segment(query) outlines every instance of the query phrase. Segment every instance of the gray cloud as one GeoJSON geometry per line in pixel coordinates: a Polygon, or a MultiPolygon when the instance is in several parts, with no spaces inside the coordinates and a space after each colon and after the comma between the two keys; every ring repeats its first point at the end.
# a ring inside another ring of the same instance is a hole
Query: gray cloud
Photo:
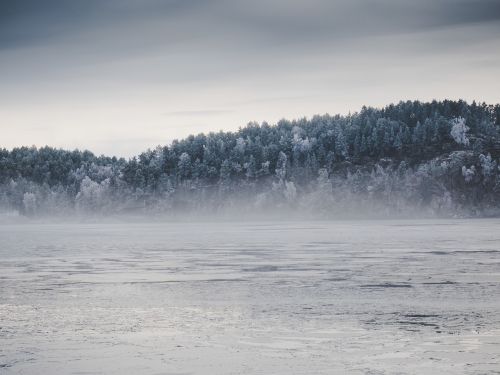
{"type": "Polygon", "coordinates": [[[160,19],[166,21],[178,16],[201,2],[201,0],[167,0],[163,1],[155,0],[136,1],[102,0],[77,0],[73,1],[57,0],[7,0],[0,3],[0,48],[13,48],[25,45],[32,46],[60,40],[69,40],[80,33],[96,29],[104,34],[114,28],[127,30],[143,20],[160,19]]]}
{"type": "Polygon", "coordinates": [[[294,45],[300,41],[328,40],[332,42],[341,39],[378,34],[415,32],[436,28],[500,21],[500,2],[496,0],[422,0],[418,1],[382,0],[258,0],[251,1],[219,0],[123,0],[81,0],[77,1],[55,0],[8,0],[0,2],[0,48],[11,48],[28,45],[38,45],[63,39],[70,40],[83,32],[94,32],[105,40],[111,36],[110,43],[121,38],[133,44],[139,41],[165,44],[182,35],[186,38],[196,38],[213,43],[214,48],[236,42],[249,43],[253,41],[294,45]],[[156,27],[143,27],[145,23],[152,23],[156,27]]]}

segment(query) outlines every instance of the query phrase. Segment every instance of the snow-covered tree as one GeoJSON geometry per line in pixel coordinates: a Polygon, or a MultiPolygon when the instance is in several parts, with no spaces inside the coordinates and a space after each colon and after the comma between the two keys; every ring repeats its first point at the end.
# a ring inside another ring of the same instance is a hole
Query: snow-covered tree
{"type": "Polygon", "coordinates": [[[101,212],[104,208],[105,199],[104,198],[108,188],[109,188],[109,180],[106,180],[101,183],[94,181],[87,176],[82,180],[80,185],[80,189],[75,199],[77,207],[80,211],[85,212],[101,212]]]}
{"type": "Polygon", "coordinates": [[[276,167],[275,172],[280,181],[284,181],[286,176],[287,170],[286,168],[287,164],[287,158],[286,154],[281,151],[280,152],[278,158],[276,167]]]}
{"type": "Polygon", "coordinates": [[[24,212],[29,215],[31,215],[35,214],[37,207],[37,201],[36,196],[34,193],[30,192],[26,192],[23,196],[23,204],[24,212]]]}
{"type": "Polygon", "coordinates": [[[293,202],[296,200],[297,194],[297,190],[294,183],[290,181],[286,181],[285,183],[285,187],[284,194],[288,202],[293,202]]]}
{"type": "Polygon", "coordinates": [[[190,155],[186,152],[185,152],[180,155],[178,165],[179,173],[181,178],[186,178],[190,175],[191,171],[191,159],[190,155]]]}
{"type": "Polygon", "coordinates": [[[479,161],[481,166],[481,170],[482,174],[485,179],[489,179],[495,173],[497,165],[496,161],[493,160],[490,154],[486,156],[480,153],[479,157],[479,161]]]}
{"type": "Polygon", "coordinates": [[[465,180],[465,182],[470,183],[473,179],[476,173],[476,171],[475,166],[471,166],[470,168],[465,167],[467,166],[462,166],[462,174],[465,180]]]}
{"type": "Polygon", "coordinates": [[[466,146],[470,145],[469,144],[469,140],[467,136],[467,132],[469,128],[470,127],[466,126],[466,121],[464,118],[460,117],[456,118],[451,121],[452,127],[451,131],[450,133],[452,137],[457,143],[466,146]]]}

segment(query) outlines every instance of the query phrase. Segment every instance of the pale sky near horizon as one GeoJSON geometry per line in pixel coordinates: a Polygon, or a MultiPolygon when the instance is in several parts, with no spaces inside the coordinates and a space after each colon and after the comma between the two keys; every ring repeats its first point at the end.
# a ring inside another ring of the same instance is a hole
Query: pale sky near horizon
{"type": "Polygon", "coordinates": [[[377,107],[401,100],[461,99],[500,104],[500,0],[213,0],[0,0],[0,147],[9,148],[25,145],[88,149],[96,153],[129,157],[151,148],[194,133],[236,129],[252,121],[273,123],[282,118],[292,119],[316,114],[356,112],[364,105],[377,107]]]}

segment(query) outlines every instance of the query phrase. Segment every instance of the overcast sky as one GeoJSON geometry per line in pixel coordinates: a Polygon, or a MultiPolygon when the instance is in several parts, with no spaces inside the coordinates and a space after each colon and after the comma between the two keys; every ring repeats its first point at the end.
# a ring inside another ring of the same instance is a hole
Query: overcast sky
{"type": "Polygon", "coordinates": [[[336,114],[358,111],[362,105],[380,106],[401,100],[463,99],[500,103],[500,0],[101,0],[0,0],[0,148],[27,145],[88,149],[94,152],[128,157],[147,149],[193,133],[236,129],[251,121],[274,123],[281,118],[295,118],[326,113],[336,114]]]}

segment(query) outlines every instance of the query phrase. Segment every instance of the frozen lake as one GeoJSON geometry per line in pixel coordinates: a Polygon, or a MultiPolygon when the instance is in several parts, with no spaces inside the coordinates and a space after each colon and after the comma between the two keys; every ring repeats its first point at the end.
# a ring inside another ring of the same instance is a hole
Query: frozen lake
{"type": "Polygon", "coordinates": [[[166,375],[195,374],[478,374],[500,373],[500,219],[477,220],[229,223],[195,224],[180,223],[128,224],[0,225],[0,374],[162,374],[166,375]]]}

